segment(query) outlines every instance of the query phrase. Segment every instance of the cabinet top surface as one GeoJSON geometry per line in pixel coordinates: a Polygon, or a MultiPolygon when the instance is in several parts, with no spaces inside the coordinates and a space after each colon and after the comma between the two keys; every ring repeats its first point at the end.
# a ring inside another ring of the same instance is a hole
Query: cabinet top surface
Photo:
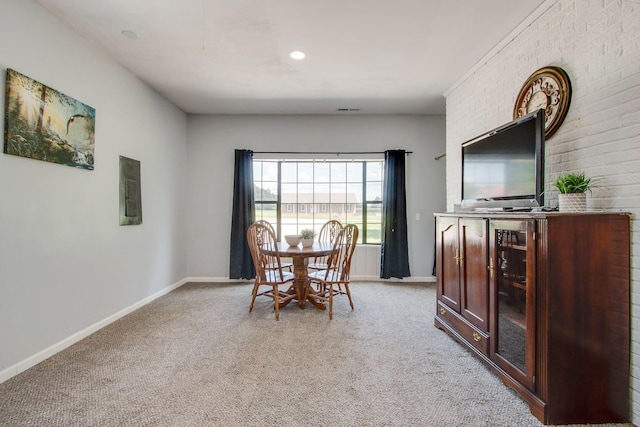
{"type": "Polygon", "coordinates": [[[628,216],[632,215],[628,212],[618,211],[594,210],[589,211],[577,212],[541,211],[485,211],[463,212],[453,212],[433,213],[437,217],[464,217],[487,218],[491,219],[496,218],[508,218],[512,219],[519,218],[531,218],[538,219],[558,217],[583,216],[600,216],[605,215],[628,216]]]}

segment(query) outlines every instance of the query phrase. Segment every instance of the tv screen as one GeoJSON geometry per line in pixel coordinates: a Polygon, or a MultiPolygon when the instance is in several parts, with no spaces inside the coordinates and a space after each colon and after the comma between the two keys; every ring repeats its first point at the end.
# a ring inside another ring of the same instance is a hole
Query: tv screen
{"type": "Polygon", "coordinates": [[[544,111],[539,111],[515,120],[466,142],[462,146],[462,205],[470,205],[492,207],[514,207],[543,206],[544,164],[544,111]]]}

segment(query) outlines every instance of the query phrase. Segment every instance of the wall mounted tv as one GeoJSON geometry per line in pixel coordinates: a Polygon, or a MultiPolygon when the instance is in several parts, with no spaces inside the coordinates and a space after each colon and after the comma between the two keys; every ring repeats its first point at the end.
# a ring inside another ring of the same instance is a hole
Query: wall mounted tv
{"type": "Polygon", "coordinates": [[[543,205],[544,171],[544,110],[534,112],[483,134],[462,144],[462,210],[470,210],[496,208],[507,210],[517,208],[531,208],[543,205]]]}

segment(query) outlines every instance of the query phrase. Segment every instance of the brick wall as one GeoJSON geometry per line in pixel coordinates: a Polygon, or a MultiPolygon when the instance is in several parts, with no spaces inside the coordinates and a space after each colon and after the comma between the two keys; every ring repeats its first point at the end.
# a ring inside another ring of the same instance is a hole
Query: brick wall
{"type": "Polygon", "coordinates": [[[532,72],[546,65],[560,66],[569,74],[573,89],[571,106],[563,125],[546,143],[545,197],[546,205],[557,205],[557,192],[549,184],[561,171],[585,171],[589,176],[599,177],[599,185],[588,198],[588,207],[630,211],[632,215],[632,379],[632,423],[640,425],[640,222],[640,88],[640,0],[549,0],[543,4],[533,16],[516,30],[451,88],[445,93],[447,104],[447,205],[450,210],[460,199],[461,184],[460,143],[511,120],[515,99],[523,83],[532,72]]]}

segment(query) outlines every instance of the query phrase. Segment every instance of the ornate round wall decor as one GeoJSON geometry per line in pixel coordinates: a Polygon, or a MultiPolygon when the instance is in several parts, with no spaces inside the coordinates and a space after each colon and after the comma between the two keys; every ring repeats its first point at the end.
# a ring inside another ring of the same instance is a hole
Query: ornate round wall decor
{"type": "Polygon", "coordinates": [[[540,109],[544,109],[545,113],[545,139],[548,139],[555,133],[562,123],[568,111],[571,98],[571,84],[567,73],[559,67],[550,66],[541,68],[533,73],[522,86],[515,103],[513,115],[514,119],[521,117],[534,112],[540,109]]]}

